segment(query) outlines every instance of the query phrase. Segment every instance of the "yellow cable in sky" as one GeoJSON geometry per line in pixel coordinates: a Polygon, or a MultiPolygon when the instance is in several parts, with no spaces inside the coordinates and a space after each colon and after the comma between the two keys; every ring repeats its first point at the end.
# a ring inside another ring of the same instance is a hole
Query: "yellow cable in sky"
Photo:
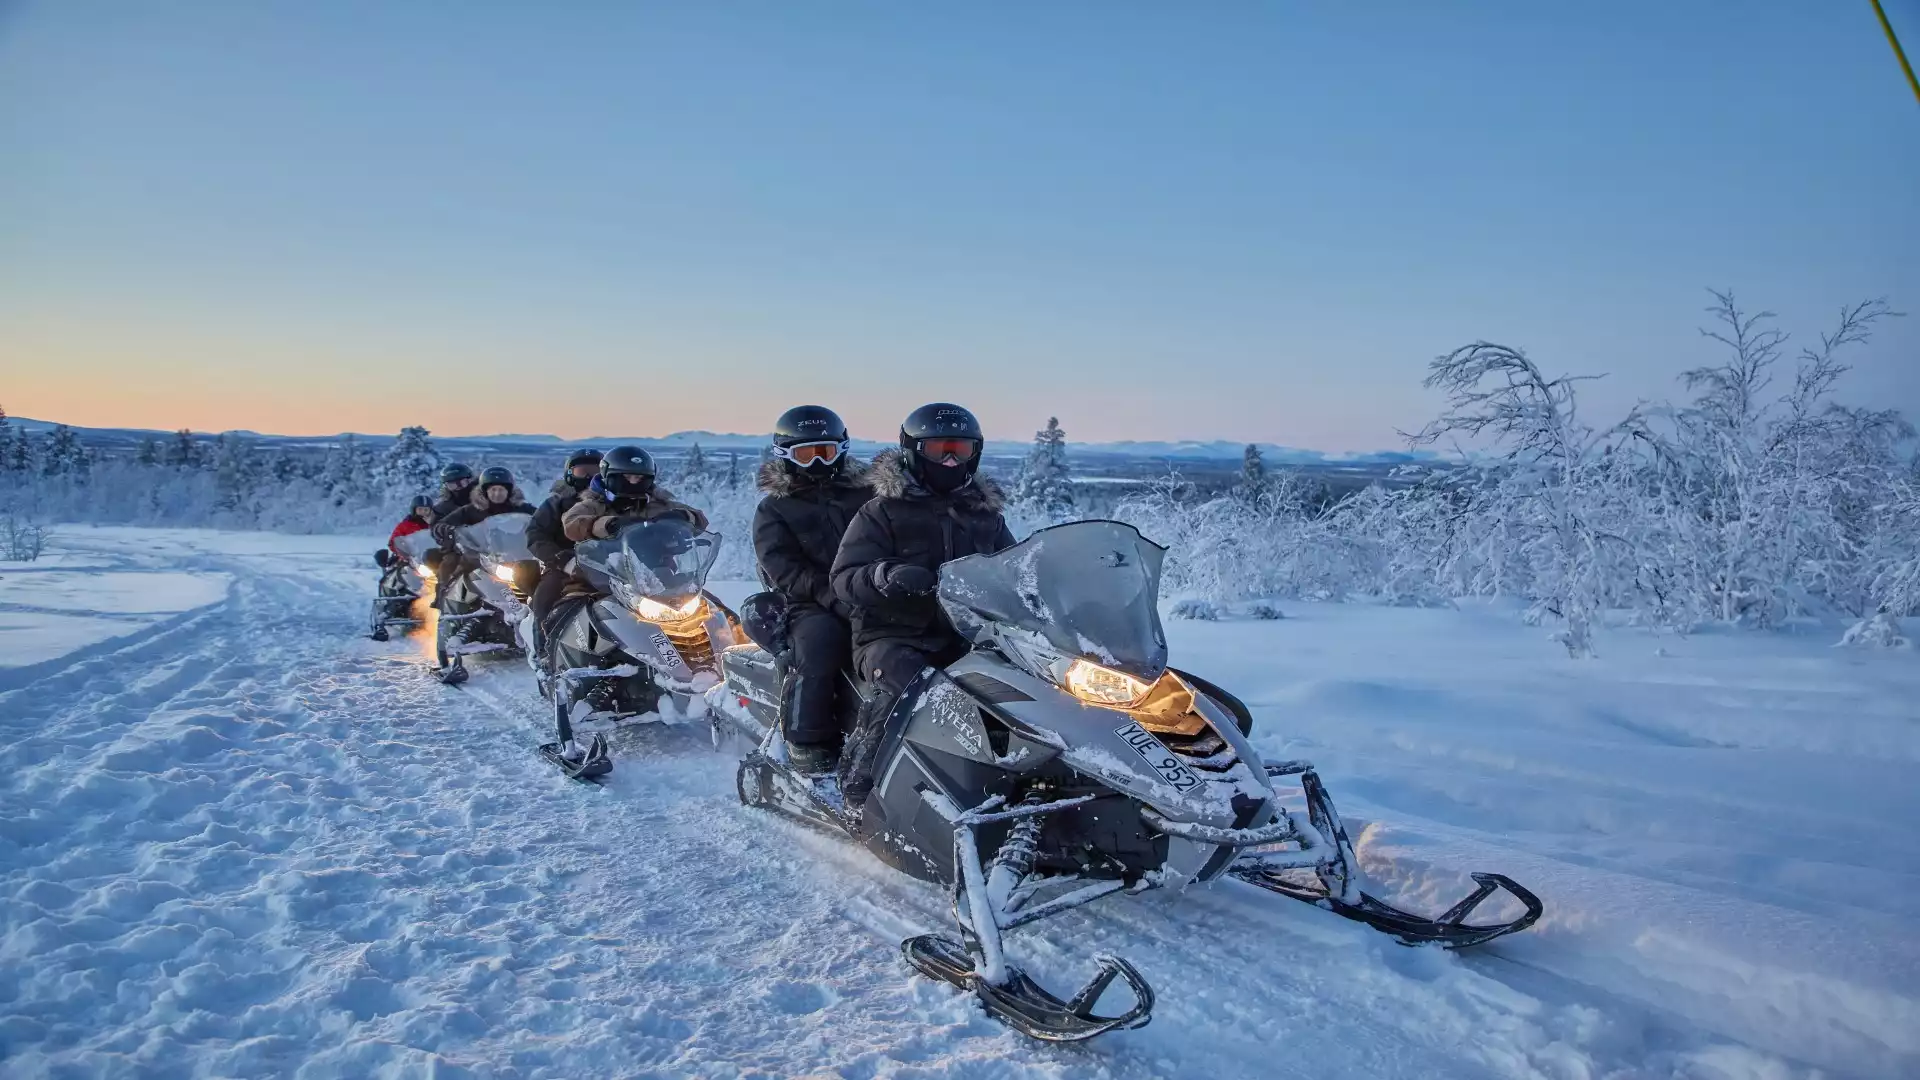
{"type": "Polygon", "coordinates": [[[1887,17],[1880,0],[1871,0],[1879,21],[1894,51],[1907,80],[1915,95],[1917,101],[1920,101],[1920,79],[1916,79],[1915,73],[1906,56],[1891,24],[1887,17]]]}

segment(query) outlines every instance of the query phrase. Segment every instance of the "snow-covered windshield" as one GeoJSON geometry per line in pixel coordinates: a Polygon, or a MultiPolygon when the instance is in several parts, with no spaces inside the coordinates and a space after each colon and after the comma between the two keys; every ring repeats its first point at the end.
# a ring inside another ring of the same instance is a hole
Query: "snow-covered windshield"
{"type": "Polygon", "coordinates": [[[635,596],[664,601],[682,600],[699,592],[718,554],[720,535],[697,530],[684,519],[676,516],[627,524],[613,539],[583,541],[575,546],[575,555],[590,582],[607,592],[609,580],[623,583],[635,596]]]}
{"type": "Polygon", "coordinates": [[[437,547],[438,543],[429,530],[420,530],[398,538],[394,542],[394,546],[411,563],[417,566],[423,564],[427,552],[437,547]]]}
{"type": "Polygon", "coordinates": [[[1165,670],[1167,650],[1157,608],[1159,577],[1165,549],[1142,536],[1134,527],[1120,522],[1097,520],[1068,523],[1037,531],[1022,542],[997,554],[964,557],[941,567],[939,595],[954,623],[963,633],[983,619],[1039,635],[1060,652],[1153,681],[1165,670]]]}
{"type": "Polygon", "coordinates": [[[490,554],[504,562],[527,560],[533,557],[527,545],[525,534],[531,515],[523,513],[507,513],[495,515],[475,524],[457,528],[456,533],[460,550],[477,554],[490,554]]]}

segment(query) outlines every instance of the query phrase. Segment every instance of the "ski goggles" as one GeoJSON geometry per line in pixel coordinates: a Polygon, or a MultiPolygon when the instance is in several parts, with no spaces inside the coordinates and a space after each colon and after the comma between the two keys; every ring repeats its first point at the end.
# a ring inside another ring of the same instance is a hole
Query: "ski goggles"
{"type": "Polygon", "coordinates": [[[774,457],[791,462],[804,468],[817,463],[830,465],[849,449],[849,443],[830,440],[800,443],[785,447],[775,445],[770,450],[774,457]]]}
{"type": "Polygon", "coordinates": [[[915,443],[916,451],[929,460],[937,462],[950,457],[959,462],[971,461],[979,453],[980,445],[978,440],[966,438],[930,438],[919,440],[915,443]]]}
{"type": "Polygon", "coordinates": [[[642,474],[615,474],[609,478],[603,478],[603,486],[609,487],[616,495],[637,496],[650,494],[656,486],[655,476],[642,474]]]}

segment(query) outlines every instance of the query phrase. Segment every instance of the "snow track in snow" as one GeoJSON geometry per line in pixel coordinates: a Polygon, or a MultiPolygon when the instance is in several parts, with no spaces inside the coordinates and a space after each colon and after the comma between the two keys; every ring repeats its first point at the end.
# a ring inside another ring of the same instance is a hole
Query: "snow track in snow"
{"type": "MultiPolygon", "coordinates": [[[[373,578],[362,544],[284,537],[288,549],[191,535],[159,543],[149,559],[233,575],[228,600],[111,653],[86,656],[0,697],[0,1072],[7,1076],[585,1077],[796,1076],[824,1070],[855,1077],[1716,1077],[1812,1075],[1808,1068],[1715,1033],[1720,1018],[1662,1013],[1605,989],[1608,979],[1556,974],[1545,940],[1465,955],[1402,948],[1353,923],[1237,885],[1097,904],[1012,936],[1013,957],[1057,990],[1079,985],[1099,951],[1132,958],[1160,994],[1152,1025],[1069,1048],[1033,1044],[987,1018],[965,997],[913,974],[896,953],[900,937],[951,925],[947,895],[889,870],[850,844],[736,803],[733,759],[711,751],[704,726],[631,725],[613,736],[617,769],[603,789],[567,781],[534,754],[548,717],[519,658],[479,658],[464,689],[432,681],[416,644],[373,645],[360,636],[373,578]]],[[[1916,1061],[1890,1046],[1882,1064],[1916,1061]]]]}

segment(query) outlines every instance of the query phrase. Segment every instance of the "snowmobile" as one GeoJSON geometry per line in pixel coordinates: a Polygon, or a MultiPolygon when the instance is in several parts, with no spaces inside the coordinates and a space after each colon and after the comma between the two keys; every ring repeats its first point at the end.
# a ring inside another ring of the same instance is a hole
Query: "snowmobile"
{"type": "Polygon", "coordinates": [[[454,686],[467,680],[469,674],[463,658],[471,654],[518,649],[521,642],[514,628],[530,614],[526,605],[533,562],[524,534],[530,515],[521,513],[499,514],[454,530],[456,548],[470,567],[445,584],[436,631],[436,656],[442,681],[454,686]]]}
{"type": "Polygon", "coordinates": [[[946,669],[926,668],[899,698],[885,723],[871,794],[862,807],[842,806],[837,781],[788,769],[778,713],[783,662],[777,608],[763,593],[741,605],[751,643],[725,651],[712,716],[754,742],[737,769],[738,798],[847,835],[908,875],[952,887],[958,931],[909,937],[900,948],[917,971],[975,994],[988,1013],[1034,1038],[1069,1042],[1149,1022],[1155,995],[1136,968],[1121,958],[1103,957],[1096,977],[1069,998],[1056,997],[1007,958],[1006,932],[1101,898],[1231,878],[1359,920],[1409,943],[1462,948],[1526,928],[1543,912],[1537,897],[1501,874],[1473,874],[1477,889],[1436,918],[1403,911],[1368,893],[1347,834],[1315,769],[1306,761],[1265,762],[1248,742],[1252,714],[1235,696],[1199,677],[1170,666],[1157,604],[1163,549],[1124,523],[1094,520],[1053,526],[996,555],[963,557],[940,568],[938,596],[949,619],[975,649],[946,669]],[[1522,910],[1503,921],[1470,921],[1477,907],[1502,891],[1522,910]],[[1134,1003],[1120,1012],[1096,1011],[1115,980],[1125,981],[1134,1003]]]}
{"type": "Polygon", "coordinates": [[[397,557],[385,547],[375,552],[375,560],[382,570],[376,597],[371,604],[369,635],[373,641],[384,642],[390,640],[390,627],[415,627],[422,621],[412,616],[412,604],[422,596],[426,583],[433,581],[433,572],[426,564],[426,554],[436,546],[430,534],[423,530],[399,538],[393,545],[401,554],[397,557]]]}
{"type": "MultiPolygon", "coordinates": [[[[706,710],[705,692],[719,681],[716,654],[743,639],[733,612],[703,588],[723,538],[677,516],[629,522],[610,539],[582,541],[575,546],[576,572],[597,594],[562,603],[548,622],[552,640],[544,665],[536,668],[541,691],[552,703],[557,742],[541,746],[543,755],[574,777],[588,780],[612,769],[604,736],[596,732],[571,758],[561,753],[574,738],[577,719],[616,720],[657,712],[695,718],[706,710]]],[[[531,639],[531,625],[523,628],[523,646],[531,639]]]]}

